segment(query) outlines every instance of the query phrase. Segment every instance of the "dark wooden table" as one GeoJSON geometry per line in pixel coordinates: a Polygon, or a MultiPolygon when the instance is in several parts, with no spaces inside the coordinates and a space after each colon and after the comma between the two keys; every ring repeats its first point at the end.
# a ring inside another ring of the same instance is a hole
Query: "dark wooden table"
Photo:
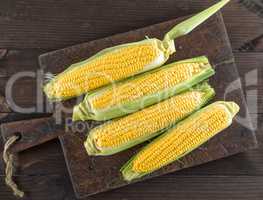
{"type": "MultiPolygon", "coordinates": [[[[196,13],[216,1],[206,0],[149,0],[145,1],[111,0],[98,1],[92,0],[48,0],[44,1],[38,0],[11,0],[0,2],[0,123],[37,117],[48,116],[45,109],[32,110],[31,114],[16,113],[6,95],[5,90],[6,85],[11,76],[20,71],[27,71],[36,72],[39,68],[37,60],[40,54],[48,51],[130,30],[182,16],[196,13]]],[[[93,196],[87,199],[135,199],[215,199],[263,199],[263,149],[261,145],[263,141],[263,136],[261,132],[263,128],[263,72],[263,18],[259,8],[251,5],[247,9],[243,0],[233,1],[222,11],[232,45],[241,79],[246,95],[247,102],[256,130],[260,147],[254,150],[207,164],[136,184],[113,191],[93,196]]],[[[59,142],[55,140],[21,153],[17,162],[19,166],[15,177],[17,181],[29,195],[26,199],[60,199],[75,199],[59,142]]],[[[22,107],[31,107],[40,102],[36,97],[37,89],[37,80],[34,76],[20,79],[14,86],[12,95],[16,104],[22,107]]],[[[16,199],[4,184],[4,166],[1,159],[0,164],[0,200],[16,199]]],[[[0,138],[0,153],[2,154],[3,144],[0,138]]],[[[262,5],[262,1],[256,1],[262,5]]]]}

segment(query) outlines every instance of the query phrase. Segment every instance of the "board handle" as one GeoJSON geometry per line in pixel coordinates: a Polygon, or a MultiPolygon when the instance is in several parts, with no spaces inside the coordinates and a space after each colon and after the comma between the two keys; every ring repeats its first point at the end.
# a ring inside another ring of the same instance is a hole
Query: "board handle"
{"type": "Polygon", "coordinates": [[[13,136],[17,136],[20,138],[10,147],[10,151],[14,153],[20,152],[22,151],[38,145],[56,138],[65,134],[65,130],[64,125],[58,124],[56,122],[54,118],[52,117],[45,117],[47,118],[43,118],[28,120],[14,122],[2,124],[1,127],[1,132],[4,142],[9,141],[7,140],[13,136]]]}

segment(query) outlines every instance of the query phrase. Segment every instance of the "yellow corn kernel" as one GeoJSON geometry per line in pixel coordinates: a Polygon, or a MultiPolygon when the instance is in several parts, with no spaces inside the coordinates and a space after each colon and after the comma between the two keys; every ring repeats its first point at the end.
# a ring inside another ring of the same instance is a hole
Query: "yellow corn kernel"
{"type": "Polygon", "coordinates": [[[202,98],[202,94],[199,92],[190,92],[180,96],[171,98],[167,101],[165,101],[156,106],[151,107],[142,111],[121,119],[115,122],[116,123],[111,123],[101,128],[96,130],[95,132],[100,133],[94,138],[97,142],[97,146],[101,148],[114,147],[121,145],[135,138],[144,136],[150,133],[153,133],[161,129],[170,125],[174,121],[183,117],[187,113],[191,112],[195,107],[201,103],[202,98]],[[172,104],[174,109],[170,109],[172,104]]]}
{"type": "Polygon", "coordinates": [[[132,159],[128,163],[122,170],[125,180],[131,180],[142,176],[152,172],[162,167],[167,165],[172,162],[182,157],[198,147],[208,140],[227,127],[232,123],[232,118],[235,116],[239,109],[239,106],[233,102],[216,102],[206,107],[195,113],[191,116],[177,125],[166,133],[158,138],[147,146],[132,159]]]}
{"type": "Polygon", "coordinates": [[[197,145],[202,141],[212,136],[214,132],[220,130],[224,127],[229,123],[228,116],[224,107],[218,106],[213,109],[209,110],[201,115],[200,117],[193,120],[187,124],[183,126],[179,126],[171,132],[175,134],[171,134],[154,144],[153,144],[151,148],[145,150],[143,154],[139,155],[133,165],[133,170],[137,172],[146,172],[155,170],[170,162],[179,155],[183,154],[193,147],[197,145]]]}
{"type": "Polygon", "coordinates": [[[111,119],[129,114],[164,100],[170,97],[185,91],[197,84],[207,79],[216,73],[205,56],[198,57],[189,59],[168,64],[159,68],[128,79],[87,94],[82,102],[74,107],[72,121],[81,120],[97,120],[99,121],[111,119]]]}
{"type": "Polygon", "coordinates": [[[52,99],[65,99],[80,95],[82,94],[113,82],[117,80],[120,80],[130,76],[145,71],[148,67],[149,69],[153,66],[162,64],[165,60],[163,53],[158,47],[157,42],[149,42],[133,45],[128,45],[104,54],[98,56],[89,62],[89,61],[78,64],[76,67],[72,66],[72,68],[67,70],[56,77],[50,83],[46,85],[45,90],[46,94],[52,99]]]}
{"type": "Polygon", "coordinates": [[[213,89],[206,85],[206,91],[197,90],[189,91],[147,108],[127,116],[100,126],[92,130],[89,135],[85,144],[87,150],[90,155],[106,155],[115,153],[121,151],[144,141],[156,135],[160,131],[170,126],[198,109],[208,101],[214,94],[213,89]]]}
{"type": "Polygon", "coordinates": [[[190,62],[188,63],[180,63],[170,67],[166,69],[161,70],[155,73],[151,73],[146,76],[142,76],[141,78],[132,80],[126,83],[111,88],[107,90],[101,94],[93,97],[91,101],[91,106],[95,109],[104,109],[108,107],[112,107],[117,105],[121,105],[123,103],[135,100],[141,97],[150,95],[155,94],[166,89],[171,88],[180,83],[189,79],[195,75],[201,72],[203,68],[207,63],[190,62]]]}

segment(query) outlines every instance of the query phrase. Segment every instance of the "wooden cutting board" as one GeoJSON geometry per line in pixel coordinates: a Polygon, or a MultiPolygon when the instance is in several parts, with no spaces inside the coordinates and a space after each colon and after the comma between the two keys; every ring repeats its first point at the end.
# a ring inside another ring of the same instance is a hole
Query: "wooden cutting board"
{"type": "MultiPolygon", "coordinates": [[[[252,128],[238,74],[228,37],[221,14],[219,13],[209,19],[209,20],[187,36],[177,39],[175,43],[177,51],[168,62],[204,55],[208,56],[216,71],[216,75],[210,80],[211,85],[215,88],[217,94],[215,100],[231,100],[237,102],[240,106],[241,110],[238,116],[234,121],[233,125],[209,141],[204,145],[185,157],[180,162],[176,162],[166,167],[143,179],[165,174],[225,157],[256,147],[256,139],[252,128]]],[[[13,148],[13,151],[20,151],[39,144],[54,138],[59,137],[64,153],[69,172],[76,195],[79,198],[123,186],[129,184],[122,180],[119,170],[124,163],[141,148],[141,145],[113,156],[103,157],[92,157],[88,156],[84,149],[83,144],[89,129],[99,124],[91,121],[86,123],[85,131],[80,132],[75,132],[70,129],[66,131],[63,126],[56,124],[54,118],[42,118],[42,119],[22,121],[2,125],[2,134],[5,140],[19,131],[22,137],[13,148]]],[[[161,38],[172,27],[185,18],[180,18],[133,31],[86,43],[74,46],[42,55],[39,59],[41,68],[46,72],[59,73],[68,67],[71,64],[82,60],[107,47],[124,43],[137,41],[145,38],[145,36],[161,38]]],[[[70,108],[74,105],[75,99],[64,103],[70,108]]],[[[63,114],[64,121],[71,114],[63,114]]],[[[60,109],[56,109],[56,117],[60,109]]]]}

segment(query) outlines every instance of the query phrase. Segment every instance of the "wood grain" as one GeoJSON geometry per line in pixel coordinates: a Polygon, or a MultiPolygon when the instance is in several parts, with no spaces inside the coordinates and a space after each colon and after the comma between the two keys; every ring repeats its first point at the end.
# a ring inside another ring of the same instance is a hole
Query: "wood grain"
{"type": "Polygon", "coordinates": [[[0,124],[6,123],[14,121],[26,120],[31,119],[37,118],[48,117],[51,115],[49,114],[44,114],[36,113],[26,114],[20,113],[8,112],[6,113],[0,112],[0,124]]]}
{"type": "MultiPolygon", "coordinates": [[[[137,0],[133,1],[125,0],[86,1],[82,0],[73,1],[67,0],[48,0],[44,1],[38,0],[19,1],[11,0],[7,3],[3,3],[0,7],[0,24],[1,28],[0,37],[0,47],[5,48],[19,49],[24,48],[32,48],[57,49],[76,44],[85,42],[115,34],[128,31],[176,18],[182,16],[193,14],[215,3],[216,1],[207,0],[199,1],[187,0],[181,1],[177,0],[169,1],[147,0],[147,3],[143,1],[137,0]]],[[[223,12],[232,42],[234,49],[240,48],[244,41],[249,41],[263,32],[263,23],[257,15],[250,12],[236,1],[232,1],[228,6],[223,9],[223,12]]]]}
{"type": "MultiPolygon", "coordinates": [[[[152,200],[167,199],[174,199],[174,198],[186,200],[190,199],[213,199],[213,198],[225,200],[226,199],[234,199],[245,200],[250,199],[257,200],[261,200],[263,194],[262,189],[262,178],[255,176],[202,176],[176,176],[176,174],[172,174],[158,179],[149,180],[144,183],[140,183],[113,191],[86,198],[87,200],[124,199],[127,197],[132,200],[137,200],[139,196],[142,199],[147,200],[154,199],[152,200]]],[[[60,200],[65,199],[70,200],[77,199],[73,196],[73,192],[70,186],[66,174],[63,177],[62,173],[60,176],[56,175],[49,175],[49,179],[46,179],[45,176],[37,175],[39,176],[23,177],[20,178],[23,182],[26,191],[31,191],[30,196],[34,199],[43,199],[60,200]],[[33,183],[36,187],[31,187],[33,183]]],[[[6,200],[15,199],[10,195],[10,191],[5,188],[3,188],[1,197],[6,200]]],[[[5,187],[1,180],[0,184],[0,188],[5,187]]]]}
{"type": "Polygon", "coordinates": [[[29,149],[34,146],[36,146],[56,138],[65,133],[64,129],[64,125],[58,124],[56,124],[55,120],[51,117],[48,117],[44,118],[40,118],[36,119],[24,120],[19,122],[19,125],[15,122],[8,123],[8,129],[6,125],[6,124],[1,125],[1,132],[5,143],[10,137],[10,136],[17,135],[20,137],[18,142],[16,142],[15,146],[14,144],[11,150],[14,152],[20,152],[24,150],[29,149]],[[31,123],[34,122],[33,124],[31,123]]]}

